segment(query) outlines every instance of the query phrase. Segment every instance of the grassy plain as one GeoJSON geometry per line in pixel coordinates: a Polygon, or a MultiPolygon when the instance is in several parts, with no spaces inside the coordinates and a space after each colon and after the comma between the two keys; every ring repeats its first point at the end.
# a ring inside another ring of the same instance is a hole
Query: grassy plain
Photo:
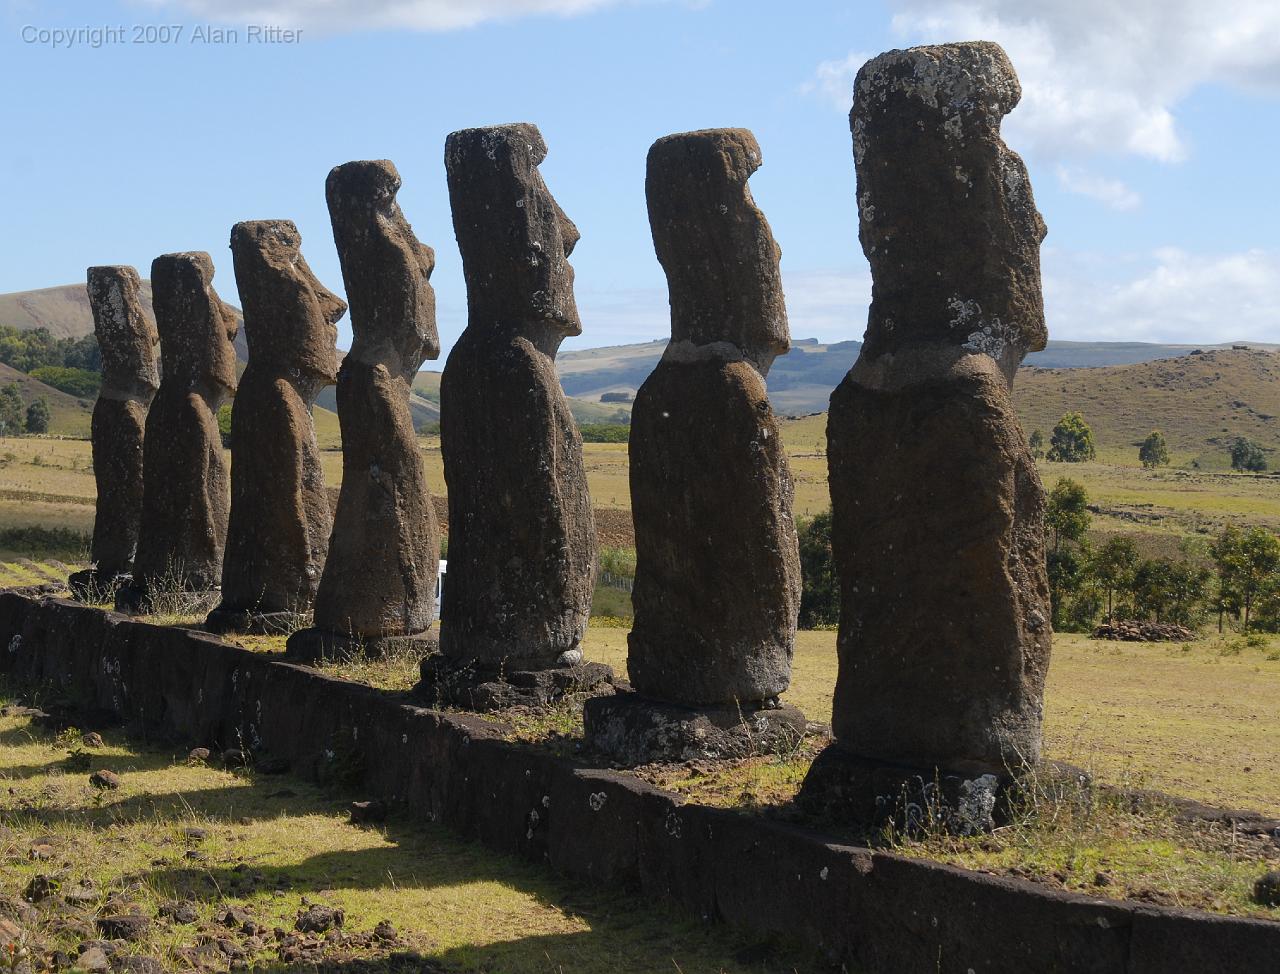
{"type": "MultiPolygon", "coordinates": [[[[1047,756],[1086,768],[1105,782],[1160,790],[1222,806],[1257,810],[1280,817],[1280,750],[1275,747],[1276,728],[1280,726],[1280,636],[1262,637],[1254,647],[1237,635],[1185,644],[1110,643],[1072,634],[1056,634],[1045,704],[1045,747],[1047,756]]],[[[837,667],[834,631],[803,631],[798,633],[791,688],[783,698],[799,707],[811,720],[829,722],[837,667]]],[[[587,635],[585,654],[626,673],[626,629],[591,627],[587,635]]]]}
{"type": "Polygon", "coordinates": [[[285,777],[230,770],[166,751],[139,747],[108,731],[102,748],[86,748],[75,731],[56,736],[13,717],[0,719],[0,778],[6,792],[0,799],[0,905],[14,903],[37,874],[49,876],[86,899],[80,909],[40,910],[35,921],[19,921],[19,942],[35,952],[65,951],[74,958],[78,944],[93,937],[96,917],[136,911],[151,921],[143,938],[123,945],[123,953],[157,958],[168,969],[225,969],[232,960],[273,969],[411,970],[433,972],[730,972],[815,971],[805,955],[775,943],[756,943],[604,889],[584,890],[528,863],[500,856],[438,828],[396,818],[376,827],[350,825],[345,811],[352,796],[285,777]],[[346,922],[333,939],[296,934],[295,920],[311,903],[341,908],[346,922]],[[120,775],[119,790],[99,791],[89,785],[89,772],[103,767],[120,775]],[[191,923],[159,917],[160,906],[177,903],[191,907],[191,923]],[[230,926],[221,919],[231,907],[245,912],[230,926]],[[374,934],[381,920],[395,928],[374,934]]]}

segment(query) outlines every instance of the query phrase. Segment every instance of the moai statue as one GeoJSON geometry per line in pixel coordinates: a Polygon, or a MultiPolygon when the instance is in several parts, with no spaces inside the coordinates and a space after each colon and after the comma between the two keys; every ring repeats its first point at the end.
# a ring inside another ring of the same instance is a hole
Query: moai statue
{"type": "Polygon", "coordinates": [[[789,685],[801,586],[797,538],[792,513],[793,486],[780,432],[766,393],[765,379],[774,358],[790,348],[777,245],[747,183],[762,162],[759,146],[749,130],[719,129],[667,136],[651,146],[647,165],[646,194],[656,252],[669,281],[672,341],[636,396],[630,436],[630,476],[637,559],[628,665],[633,692],[589,700],[584,709],[588,742],[628,764],[740,755],[796,742],[806,730],[801,712],[777,701],[789,685]]]}
{"type": "Polygon", "coordinates": [[[537,168],[547,151],[537,127],[523,123],[455,132],[447,138],[445,157],[453,216],[468,291],[469,323],[448,358],[441,386],[442,448],[448,493],[450,536],[442,606],[441,651],[423,662],[422,695],[482,709],[521,701],[536,704],[612,680],[608,667],[582,662],[581,644],[589,614],[595,575],[595,533],[579,435],[558,381],[554,359],[563,338],[581,333],[568,258],[580,236],[546,187],[537,168]]]}
{"type": "Polygon", "coordinates": [[[337,401],[343,439],[343,477],[328,553],[315,601],[313,628],[298,631],[287,641],[290,655],[303,661],[348,656],[361,649],[370,653],[414,649],[424,656],[436,645],[430,627],[435,615],[435,594],[440,547],[436,517],[409,408],[410,387],[424,359],[439,357],[440,347],[435,318],[435,294],[428,280],[434,267],[434,252],[418,241],[395,199],[402,179],[390,160],[350,162],[332,169],[326,183],[326,195],[351,312],[354,342],[337,375],[337,401]]]}
{"type": "Polygon", "coordinates": [[[143,500],[143,451],[145,418],[160,381],[155,354],[158,337],[155,324],[142,306],[140,276],[132,266],[96,266],[87,270],[87,291],[102,359],[103,380],[91,418],[91,439],[97,495],[91,557],[94,566],[71,575],[68,586],[79,597],[95,601],[113,598],[117,588],[131,580],[143,500]]]}
{"type": "Polygon", "coordinates": [[[292,630],[308,617],[324,564],[331,519],[311,411],[318,391],[337,381],[336,324],[347,305],[320,284],[301,255],[301,235],[290,220],[238,222],[231,232],[231,249],[244,318],[250,359],[240,382],[230,426],[233,463],[231,514],[222,577],[222,601],[206,620],[211,631],[277,633],[292,630]]]}
{"type": "Polygon", "coordinates": [[[153,261],[151,273],[153,303],[161,350],[161,384],[145,421],[142,515],[132,583],[117,592],[117,608],[133,612],[149,612],[157,595],[184,591],[188,604],[198,604],[199,597],[213,598],[218,588],[227,529],[229,504],[229,475],[217,419],[218,408],[233,396],[236,386],[236,360],[233,342],[239,329],[235,312],[213,290],[214,265],[207,252],[166,254],[153,261]]]}
{"type": "Polygon", "coordinates": [[[1011,383],[1023,356],[1046,345],[1038,249],[1045,233],[1023,161],[1000,139],[1000,121],[1020,100],[1020,84],[1002,48],[977,41],[888,52],[866,63],[857,75],[851,117],[862,244],[872,268],[873,292],[864,346],[853,368],[831,397],[828,438],[834,552],[842,596],[832,745],[815,762],[801,796],[861,822],[942,809],[962,831],[988,826],[999,790],[1040,759],[1043,691],[1051,643],[1043,529],[1044,491],[1011,402],[1011,383]]]}

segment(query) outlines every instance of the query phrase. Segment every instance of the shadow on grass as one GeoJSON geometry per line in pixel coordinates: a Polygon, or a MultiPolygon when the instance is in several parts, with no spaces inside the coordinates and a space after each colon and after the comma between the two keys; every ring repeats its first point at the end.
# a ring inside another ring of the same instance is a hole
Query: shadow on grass
{"type": "MultiPolygon", "coordinates": [[[[118,878],[121,884],[141,883],[161,900],[192,900],[215,905],[228,899],[268,900],[282,894],[323,900],[346,891],[373,895],[395,916],[397,898],[414,891],[500,884],[545,908],[577,919],[588,929],[574,932],[537,933],[517,928],[511,941],[496,940],[492,930],[479,942],[433,952],[427,947],[380,957],[344,955],[340,945],[294,963],[259,957],[254,969],[273,971],[396,972],[519,972],[692,970],[775,973],[821,969],[794,947],[709,927],[621,890],[594,888],[557,879],[537,865],[461,840],[444,828],[397,814],[371,831],[372,848],[327,850],[291,859],[245,833],[258,823],[284,819],[305,851],[309,815],[342,821],[353,795],[284,776],[237,772],[236,783],[171,787],[160,793],[127,793],[145,785],[131,776],[179,769],[187,760],[150,750],[121,755],[92,754],[93,768],[108,767],[122,775],[122,792],[97,793],[87,786],[89,771],[73,772],[85,789],[49,798],[45,808],[34,794],[31,806],[0,813],[5,825],[35,832],[60,826],[104,828],[113,824],[151,821],[174,827],[174,836],[156,844],[158,857],[118,878]],[[210,827],[212,834],[202,841],[187,841],[179,830],[190,823],[210,827]],[[204,862],[188,859],[190,853],[209,856],[204,862]]],[[[56,746],[53,733],[32,728],[22,741],[56,746]]],[[[60,762],[6,770],[33,775],[46,773],[60,762]]],[[[116,731],[105,735],[109,746],[123,746],[124,738],[116,731]]]]}

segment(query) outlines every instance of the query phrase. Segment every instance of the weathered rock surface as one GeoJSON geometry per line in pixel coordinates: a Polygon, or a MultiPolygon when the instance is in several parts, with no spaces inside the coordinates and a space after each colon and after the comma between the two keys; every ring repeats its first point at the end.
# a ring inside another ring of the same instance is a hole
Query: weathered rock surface
{"type": "Polygon", "coordinates": [[[764,378],[774,357],[790,347],[779,269],[780,251],[746,183],[760,164],[760,152],[752,133],[728,128],[661,138],[650,150],[646,186],[655,248],[670,282],[673,342],[636,396],[630,443],[630,478],[637,553],[634,626],[628,639],[631,684],[644,696],[689,705],[750,705],[775,698],[788,688],[800,591],[797,540],[791,511],[793,486],[778,427],[767,397],[764,378]]]}
{"type": "Polygon", "coordinates": [[[343,477],[327,559],[315,598],[314,629],[300,631],[289,639],[290,654],[306,659],[340,655],[362,645],[368,649],[388,637],[404,642],[407,637],[417,637],[424,652],[434,643],[427,631],[435,615],[435,591],[440,545],[437,523],[409,407],[411,383],[423,361],[439,357],[440,346],[435,317],[435,295],[428,281],[434,266],[434,251],[419,242],[395,200],[402,181],[394,165],[386,160],[351,162],[332,169],[326,184],[326,194],[351,311],[354,342],[337,376],[337,401],[343,437],[343,477]]]}
{"type": "Polygon", "coordinates": [[[581,333],[568,258],[580,236],[547,189],[537,169],[547,150],[535,125],[517,124],[451,133],[446,144],[446,163],[455,230],[461,251],[469,305],[468,326],[450,354],[441,380],[442,446],[449,504],[449,569],[443,593],[441,649],[450,663],[493,671],[536,670],[577,663],[590,606],[595,572],[595,533],[579,435],[558,382],[553,359],[563,338],[581,333]]]}
{"type": "Polygon", "coordinates": [[[1044,233],[1022,162],[1000,141],[999,119],[1018,102],[1019,85],[1003,52],[995,44],[971,43],[891,52],[870,61],[858,74],[852,118],[863,245],[873,270],[873,297],[866,342],[854,367],[832,396],[828,422],[828,458],[833,507],[833,547],[841,590],[840,664],[831,729],[844,756],[826,755],[812,769],[804,787],[809,801],[845,793],[855,817],[875,817],[898,802],[887,781],[957,779],[955,795],[971,792],[986,775],[1002,784],[1040,758],[1043,690],[1051,640],[1043,531],[1044,492],[1010,401],[1010,379],[1025,352],[1043,347],[1045,336],[1037,250],[1044,233]],[[861,787],[872,766],[884,767],[880,795],[861,787]]]}
{"type": "Polygon", "coordinates": [[[102,359],[102,383],[92,416],[91,437],[97,495],[91,557],[95,567],[72,576],[71,585],[78,593],[108,594],[114,590],[117,580],[132,573],[143,503],[143,447],[146,416],[159,385],[156,350],[159,339],[155,324],[142,307],[140,277],[134,268],[126,266],[94,266],[87,270],[87,291],[102,359]]]}
{"type": "Polygon", "coordinates": [[[249,363],[242,376],[232,416],[231,445],[234,461],[231,512],[222,578],[222,602],[207,620],[214,631],[270,631],[295,626],[295,618],[310,611],[324,563],[332,523],[310,408],[321,389],[337,380],[336,325],[347,305],[316,280],[301,253],[301,236],[291,220],[244,221],[232,227],[231,246],[249,349],[249,363]]]}
{"type": "Polygon", "coordinates": [[[238,329],[234,314],[213,289],[214,262],[206,252],[166,254],[153,261],[151,272],[153,303],[161,346],[162,378],[145,423],[142,511],[132,587],[120,591],[117,601],[121,608],[136,610],[147,607],[149,589],[176,588],[197,592],[216,589],[220,579],[229,510],[229,478],[216,416],[218,408],[236,391],[234,340],[238,329]]]}
{"type": "Polygon", "coordinates": [[[608,755],[614,763],[629,766],[657,763],[675,763],[703,759],[735,759],[794,749],[810,730],[804,715],[795,706],[764,706],[748,704],[742,706],[686,707],[623,691],[613,696],[599,696],[587,701],[584,710],[585,737],[590,746],[608,755]]]}
{"type": "Polygon", "coordinates": [[[985,41],[894,50],[868,61],[857,75],[850,118],[858,183],[859,237],[872,269],[873,292],[862,356],[869,360],[925,342],[987,354],[1001,366],[1010,385],[1025,353],[1042,349],[1047,341],[1038,253],[1046,228],[1037,210],[1025,164],[1001,139],[1000,122],[1020,101],[1021,88],[1011,63],[1000,46],[985,41]]]}

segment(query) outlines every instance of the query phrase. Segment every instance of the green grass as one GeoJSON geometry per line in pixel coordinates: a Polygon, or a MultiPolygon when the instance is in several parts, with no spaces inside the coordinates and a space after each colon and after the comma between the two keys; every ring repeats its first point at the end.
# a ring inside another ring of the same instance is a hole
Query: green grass
{"type": "MultiPolygon", "coordinates": [[[[185,753],[136,746],[107,731],[103,749],[84,748],[75,732],[56,737],[31,727],[25,718],[0,718],[0,777],[6,786],[0,800],[0,904],[18,897],[36,874],[56,876],[63,891],[89,882],[89,902],[77,910],[41,910],[33,922],[20,922],[19,941],[34,954],[70,952],[91,936],[95,916],[135,911],[152,919],[150,932],[123,952],[158,958],[169,971],[188,968],[202,941],[228,940],[254,964],[282,963],[285,956],[273,927],[292,935],[296,916],[311,902],[344,909],[346,942],[307,938],[311,951],[292,963],[363,963],[369,971],[400,969],[505,972],[797,971],[816,970],[805,955],[780,944],[760,943],[668,913],[658,904],[554,879],[542,868],[459,841],[443,829],[393,815],[383,827],[350,825],[344,812],[351,798],[289,777],[269,777],[187,760],[185,753]],[[243,908],[264,931],[255,935],[223,926],[218,917],[229,906],[243,908]],[[156,914],[167,902],[190,903],[197,914],[193,925],[163,921],[156,914]],[[99,792],[88,784],[89,769],[108,768],[120,774],[119,790],[99,792]],[[369,936],[383,919],[395,926],[396,939],[388,943],[369,936]],[[88,766],[74,766],[68,759],[71,751],[87,757],[88,766]],[[32,848],[46,850],[49,859],[33,858],[32,848]]],[[[214,951],[223,970],[228,959],[214,951]]]]}

